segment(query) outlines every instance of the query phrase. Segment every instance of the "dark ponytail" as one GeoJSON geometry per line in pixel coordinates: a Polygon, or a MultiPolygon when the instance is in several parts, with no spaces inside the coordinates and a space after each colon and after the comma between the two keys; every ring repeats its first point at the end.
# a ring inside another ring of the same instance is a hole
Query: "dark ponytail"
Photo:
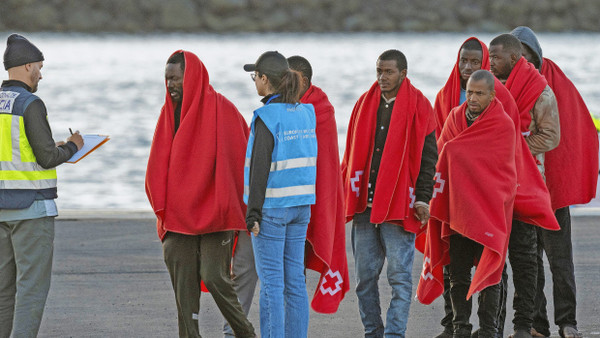
{"type": "Polygon", "coordinates": [[[271,76],[267,76],[271,84],[275,89],[275,93],[280,94],[280,102],[285,103],[298,103],[300,98],[301,84],[301,75],[297,72],[288,68],[282,75],[281,77],[271,76]]]}

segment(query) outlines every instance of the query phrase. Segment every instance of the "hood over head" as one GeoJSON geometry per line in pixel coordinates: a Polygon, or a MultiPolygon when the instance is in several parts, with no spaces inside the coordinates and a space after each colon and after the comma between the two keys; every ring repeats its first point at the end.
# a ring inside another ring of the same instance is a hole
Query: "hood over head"
{"type": "Polygon", "coordinates": [[[525,26],[518,26],[509,33],[519,39],[521,43],[527,45],[536,55],[539,61],[539,64],[534,66],[539,69],[541,69],[543,58],[542,49],[535,34],[529,27],[525,26]]]}

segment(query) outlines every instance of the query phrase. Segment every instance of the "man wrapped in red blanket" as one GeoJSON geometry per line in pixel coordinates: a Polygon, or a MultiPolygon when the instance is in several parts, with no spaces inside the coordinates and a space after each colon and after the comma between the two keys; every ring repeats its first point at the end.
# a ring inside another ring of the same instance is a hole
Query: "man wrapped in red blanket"
{"type": "MultiPolygon", "coordinates": [[[[517,173],[518,187],[514,205],[513,218],[543,227],[553,226],[558,227],[554,218],[550,203],[550,197],[542,177],[521,133],[517,132],[515,155],[517,173]]],[[[437,125],[436,132],[439,135],[451,110],[466,101],[466,83],[473,72],[480,69],[490,70],[489,54],[487,46],[475,37],[470,37],[460,47],[455,65],[445,85],[438,93],[434,107],[437,125]]],[[[511,94],[498,79],[495,79],[496,98],[501,102],[505,111],[513,121],[516,130],[520,130],[519,110],[511,94]]],[[[449,279],[446,265],[444,269],[444,303],[445,315],[441,321],[444,331],[437,338],[452,337],[454,328],[452,324],[453,314],[449,292],[449,279]]],[[[417,239],[417,249],[423,251],[424,236],[420,235],[417,239]]]]}
{"type": "Polygon", "coordinates": [[[443,266],[449,263],[450,283],[450,295],[454,311],[454,337],[470,337],[472,326],[469,322],[471,307],[470,299],[473,293],[481,292],[478,312],[481,336],[494,336],[496,329],[495,324],[500,294],[499,284],[504,266],[512,218],[514,200],[517,188],[517,175],[515,162],[516,136],[514,124],[505,112],[501,103],[495,98],[494,77],[488,70],[478,70],[471,75],[467,83],[466,102],[452,110],[445,124],[438,141],[440,155],[437,167],[436,180],[441,184],[436,188],[431,204],[431,218],[427,231],[423,269],[417,292],[420,301],[428,304],[443,292],[443,266]],[[478,262],[476,271],[471,282],[470,271],[474,262],[478,262]]]}
{"type": "Polygon", "coordinates": [[[592,118],[580,94],[572,82],[554,62],[542,56],[542,49],[534,32],[529,27],[519,26],[510,33],[520,40],[523,48],[523,56],[543,75],[556,96],[560,121],[561,139],[558,146],[545,154],[546,180],[557,219],[560,224],[560,230],[556,232],[537,229],[538,280],[534,313],[533,328],[540,334],[550,336],[550,326],[546,309],[546,298],[543,291],[545,283],[543,260],[543,251],[545,251],[552,273],[555,322],[561,334],[570,337],[582,336],[577,330],[576,309],[576,286],[574,272],[571,230],[570,205],[587,203],[595,196],[598,177],[598,137],[592,118]]]}
{"type": "Polygon", "coordinates": [[[238,337],[255,337],[254,329],[243,312],[232,284],[229,268],[231,258],[233,230],[245,230],[245,206],[242,200],[243,188],[243,170],[248,131],[245,121],[234,105],[212,88],[206,68],[195,54],[185,51],[177,51],[168,59],[165,73],[166,97],[156,128],[150,152],[146,175],[146,192],[157,219],[158,236],[162,240],[165,262],[169,271],[177,302],[179,329],[179,336],[199,337],[198,321],[200,294],[201,279],[238,337]]]}
{"type": "Polygon", "coordinates": [[[308,60],[300,56],[293,56],[288,58],[290,68],[299,72],[303,78],[303,86],[306,90],[301,98],[301,103],[308,103],[314,105],[317,122],[316,132],[318,143],[318,151],[316,193],[316,203],[311,206],[311,217],[307,232],[307,241],[305,257],[306,268],[319,272],[321,276],[313,297],[311,305],[314,310],[321,313],[332,313],[336,312],[340,303],[349,289],[349,282],[345,240],[345,216],[343,187],[339,157],[339,151],[337,135],[337,127],[334,109],[324,91],[311,83],[312,75],[312,68],[308,60]]]}
{"type": "Polygon", "coordinates": [[[356,290],[359,308],[366,336],[404,336],[411,301],[412,285],[411,271],[414,255],[415,233],[421,232],[429,217],[428,203],[432,195],[437,154],[435,139],[435,123],[430,102],[406,77],[407,63],[404,54],[397,50],[388,50],[380,55],[376,65],[377,81],[356,103],[349,123],[344,159],[342,165],[346,206],[346,219],[352,221],[352,239],[357,282],[356,290]],[[387,259],[387,279],[394,292],[387,314],[385,328],[382,321],[377,280],[387,259]]]}
{"type": "MultiPolygon", "coordinates": [[[[543,177],[545,169],[545,153],[555,148],[560,143],[560,126],[556,99],[545,78],[529,63],[521,55],[521,44],[518,39],[510,34],[502,34],[490,41],[490,68],[493,74],[504,84],[515,100],[519,111],[520,129],[531,153],[535,157],[539,171],[543,177]]],[[[524,222],[516,219],[513,223],[509,245],[509,259],[513,273],[513,282],[516,295],[513,299],[513,307],[515,311],[513,321],[516,338],[529,336],[532,327],[537,278],[537,237],[535,224],[551,230],[558,230],[558,225],[555,217],[550,217],[549,224],[540,224],[529,221],[524,222]]],[[[499,329],[503,330],[504,318],[499,318],[499,329]]]]}

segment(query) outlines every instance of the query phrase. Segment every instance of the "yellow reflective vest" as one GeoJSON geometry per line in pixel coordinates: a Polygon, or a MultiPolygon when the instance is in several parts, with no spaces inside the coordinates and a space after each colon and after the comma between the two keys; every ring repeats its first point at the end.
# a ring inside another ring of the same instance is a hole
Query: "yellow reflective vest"
{"type": "MultiPolygon", "coordinates": [[[[18,198],[24,194],[18,194],[24,190],[34,191],[51,190],[56,191],[57,183],[56,168],[45,169],[38,164],[35,156],[26,135],[23,115],[28,105],[38,98],[24,88],[12,86],[10,87],[2,87],[0,91],[0,189],[4,195],[2,200],[9,201],[11,192],[15,192],[13,198],[18,198]]],[[[8,208],[7,206],[0,202],[0,208],[8,208]]]]}

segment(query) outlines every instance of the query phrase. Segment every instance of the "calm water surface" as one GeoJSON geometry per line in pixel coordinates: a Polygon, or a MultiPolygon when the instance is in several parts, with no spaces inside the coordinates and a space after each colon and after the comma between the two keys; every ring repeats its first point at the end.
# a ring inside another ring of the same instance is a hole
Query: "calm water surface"
{"type": "MultiPolygon", "coordinates": [[[[38,93],[48,107],[50,123],[57,141],[68,137],[68,127],[87,133],[110,134],[111,140],[94,154],[75,165],[65,164],[59,167],[59,208],[131,208],[150,209],[144,191],[144,174],[155,125],[165,97],[164,64],[173,50],[184,49],[196,53],[207,67],[212,85],[234,103],[249,123],[253,110],[261,104],[249,75],[241,69],[243,64],[253,62],[265,50],[277,50],[287,56],[299,54],[310,60],[314,69],[313,83],[323,88],[336,109],[340,146],[344,146],[347,123],[355,101],[375,80],[375,60],[384,50],[394,48],[404,52],[408,60],[408,77],[433,103],[437,91],[444,85],[455,62],[459,45],[472,34],[336,34],[198,35],[180,34],[136,36],[126,35],[26,34],[44,53],[46,60],[38,93]]],[[[591,111],[600,114],[600,91],[598,87],[600,64],[596,57],[600,52],[600,34],[540,34],[539,39],[545,55],[558,63],[577,86],[591,111]]],[[[485,42],[490,42],[494,35],[474,34],[485,42]]],[[[7,32],[0,34],[0,41],[6,41],[7,32]]]]}

